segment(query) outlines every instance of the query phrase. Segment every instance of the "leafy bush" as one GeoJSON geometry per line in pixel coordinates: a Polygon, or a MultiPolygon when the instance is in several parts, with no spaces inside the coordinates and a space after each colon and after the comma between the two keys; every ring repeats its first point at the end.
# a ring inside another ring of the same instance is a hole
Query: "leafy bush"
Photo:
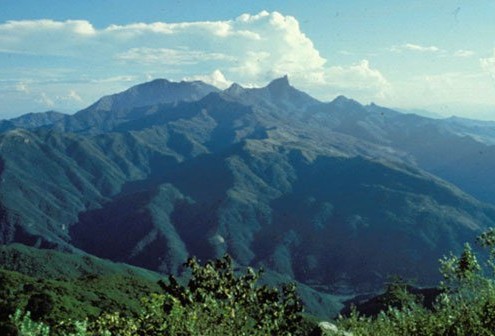
{"type": "Polygon", "coordinates": [[[32,321],[31,317],[30,312],[23,313],[19,308],[12,317],[12,323],[16,328],[19,335],[26,336],[50,336],[50,328],[45,324],[41,322],[32,321]]]}
{"type": "Polygon", "coordinates": [[[479,245],[490,248],[490,256],[486,266],[483,270],[469,244],[465,244],[463,252],[459,257],[451,255],[440,260],[441,270],[444,280],[439,286],[444,290],[439,296],[432,310],[426,308],[413,299],[408,299],[406,295],[398,296],[405,300],[398,306],[391,306],[374,318],[362,316],[355,311],[347,318],[341,318],[338,323],[340,329],[349,330],[355,335],[390,335],[495,335],[495,231],[491,230],[478,237],[479,245]]]}
{"type": "Polygon", "coordinates": [[[264,286],[258,287],[256,283],[262,273],[248,268],[245,274],[238,276],[234,273],[230,257],[226,256],[218,260],[207,262],[203,267],[192,257],[185,265],[191,269],[192,275],[186,286],[180,284],[172,275],[167,282],[159,281],[165,294],[155,294],[142,299],[143,312],[137,317],[126,317],[118,313],[105,313],[89,326],[93,333],[105,335],[151,335],[156,334],[179,335],[290,335],[303,334],[301,320],[302,304],[297,296],[293,285],[286,285],[280,290],[264,286]]]}
{"type": "MultiPolygon", "coordinates": [[[[226,256],[220,259],[208,262],[203,266],[194,258],[189,259],[186,265],[192,272],[187,285],[182,285],[171,275],[166,282],[160,280],[158,288],[162,287],[163,293],[149,293],[141,299],[137,309],[132,310],[118,305],[110,306],[98,315],[88,315],[84,318],[77,317],[75,322],[70,314],[59,320],[55,316],[69,314],[68,307],[59,303],[60,295],[69,293],[64,287],[56,287],[44,282],[33,282],[29,277],[21,277],[16,274],[4,273],[12,284],[12,292],[1,294],[6,303],[19,292],[24,297],[23,301],[17,301],[17,310],[10,314],[10,319],[4,319],[0,328],[2,335],[25,335],[34,336],[57,335],[73,336],[78,335],[117,335],[121,336],[142,335],[302,335],[316,323],[310,323],[302,318],[303,307],[293,284],[284,285],[281,289],[256,285],[262,273],[249,268],[243,274],[235,274],[230,256],[226,256]],[[54,297],[57,303],[54,307],[54,297]]],[[[96,295],[89,293],[93,300],[100,300],[100,294],[96,295]]],[[[90,288],[92,282],[100,279],[86,281],[86,286],[90,288]]],[[[77,303],[71,299],[64,304],[72,305],[77,303]]]]}
{"type": "MultiPolygon", "coordinates": [[[[173,276],[169,277],[169,284],[162,282],[160,283],[165,292],[173,298],[185,309],[191,307],[193,311],[199,307],[207,312],[209,316],[220,314],[215,318],[226,328],[233,331],[245,328],[253,328],[261,332],[270,333],[276,332],[293,333],[297,331],[303,307],[297,295],[293,284],[284,285],[281,290],[264,286],[259,287],[255,284],[263,272],[255,272],[249,267],[244,275],[236,276],[233,271],[231,258],[227,255],[221,259],[208,262],[202,267],[195,258],[190,258],[186,264],[192,271],[192,276],[187,286],[180,286],[173,276]]],[[[165,306],[166,310],[172,308],[165,306]]]]}

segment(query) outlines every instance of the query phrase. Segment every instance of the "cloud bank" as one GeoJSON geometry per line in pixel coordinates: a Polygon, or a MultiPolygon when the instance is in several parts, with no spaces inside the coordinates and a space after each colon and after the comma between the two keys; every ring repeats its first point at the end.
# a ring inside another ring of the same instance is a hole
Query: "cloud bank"
{"type": "Polygon", "coordinates": [[[359,57],[359,53],[335,50],[335,54],[346,55],[337,63],[332,63],[322,55],[312,41],[302,30],[296,18],[276,12],[263,11],[257,14],[243,14],[232,20],[171,23],[162,22],[115,25],[99,28],[84,20],[69,20],[65,21],[39,20],[9,21],[0,25],[0,118],[5,116],[5,111],[18,113],[52,109],[73,112],[88,105],[103,95],[121,91],[132,85],[155,78],[165,78],[173,80],[202,80],[223,89],[235,82],[248,87],[265,85],[275,78],[288,74],[292,84],[322,100],[330,100],[341,93],[365,103],[372,101],[390,106],[412,106],[417,102],[441,103],[454,97],[460,101],[472,99],[474,91],[484,103],[494,101],[495,87],[489,77],[495,78],[495,54],[477,61],[472,50],[462,49],[448,51],[438,46],[419,43],[404,43],[389,47],[377,47],[365,56],[359,57]],[[447,59],[473,63],[479,70],[477,75],[435,69],[447,59]],[[411,71],[404,77],[402,69],[406,71],[419,64],[429,66],[422,75],[411,71]]]}
{"type": "MultiPolygon", "coordinates": [[[[51,108],[57,105],[56,86],[58,81],[73,82],[63,102],[90,103],[91,94],[85,94],[84,82],[93,83],[99,78],[132,77],[141,82],[144,78],[164,77],[177,80],[184,79],[200,79],[222,87],[234,82],[247,86],[260,86],[277,77],[288,75],[294,85],[311,92],[317,86],[319,98],[330,99],[335,95],[344,93],[358,99],[371,100],[386,93],[388,83],[384,76],[366,60],[345,65],[330,65],[300,28],[298,21],[294,17],[264,11],[255,15],[244,14],[232,20],[177,23],[137,23],[126,25],[113,25],[100,29],[95,28],[90,22],[82,20],[57,21],[49,20],[21,21],[10,21],[0,25],[0,53],[20,56],[28,59],[32,68],[41,66],[36,59],[50,59],[68,67],[67,75],[52,78],[43,91],[36,89],[36,83],[50,79],[25,75],[10,86],[21,88],[30,81],[30,90],[16,90],[17,94],[36,96],[39,103],[45,102],[45,106],[51,108]]],[[[0,73],[14,82],[14,74],[0,68],[0,73]]]]}

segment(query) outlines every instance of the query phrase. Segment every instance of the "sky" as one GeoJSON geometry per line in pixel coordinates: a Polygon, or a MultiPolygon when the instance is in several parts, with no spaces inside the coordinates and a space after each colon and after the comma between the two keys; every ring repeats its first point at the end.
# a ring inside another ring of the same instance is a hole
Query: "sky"
{"type": "Polygon", "coordinates": [[[458,115],[463,117],[495,120],[495,0],[426,0],[422,1],[340,0],[201,1],[185,0],[176,1],[162,0],[84,0],[0,0],[0,118],[11,118],[25,113],[52,110],[73,113],[89,105],[102,96],[122,91],[133,85],[157,78],[173,80],[202,80],[224,89],[235,82],[246,87],[258,87],[287,74],[292,85],[323,101],[329,101],[341,94],[365,104],[374,103],[392,108],[425,109],[443,116],[458,115]]]}

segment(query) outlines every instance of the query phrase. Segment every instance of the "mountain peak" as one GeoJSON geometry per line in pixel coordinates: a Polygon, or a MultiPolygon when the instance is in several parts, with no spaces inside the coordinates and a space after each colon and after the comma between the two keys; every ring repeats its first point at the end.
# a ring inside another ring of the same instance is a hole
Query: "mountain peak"
{"type": "Polygon", "coordinates": [[[304,109],[311,105],[317,104],[319,102],[317,100],[305,93],[297,89],[290,85],[289,80],[287,75],[279,78],[272,81],[265,87],[260,90],[268,94],[272,102],[284,107],[284,109],[304,109]]]}
{"type": "Polygon", "coordinates": [[[244,91],[244,88],[240,85],[236,83],[231,84],[228,88],[224,90],[224,92],[230,95],[237,95],[244,91]]]}
{"type": "Polygon", "coordinates": [[[290,85],[289,80],[287,75],[284,76],[276,79],[275,79],[269,83],[267,87],[272,88],[281,88],[290,87],[290,85]]]}
{"type": "Polygon", "coordinates": [[[362,106],[360,103],[343,95],[340,95],[334,99],[331,103],[333,105],[335,105],[339,107],[343,107],[351,105],[352,106],[362,106]]]}
{"type": "Polygon", "coordinates": [[[148,82],[136,85],[120,93],[115,94],[103,97],[97,102],[87,109],[106,110],[128,109],[136,107],[147,106],[156,104],[171,103],[179,101],[196,101],[204,97],[211,92],[218,92],[219,90],[215,87],[200,81],[187,82],[183,81],[179,82],[173,82],[166,79],[156,79],[148,82]]]}
{"type": "Polygon", "coordinates": [[[338,103],[343,102],[348,102],[352,100],[353,99],[347,98],[347,97],[343,95],[340,95],[336,97],[332,102],[338,103]]]}
{"type": "Polygon", "coordinates": [[[156,78],[158,79],[154,79],[148,82],[143,83],[140,85],[152,85],[163,84],[167,84],[172,83],[168,80],[163,78],[156,78]]]}

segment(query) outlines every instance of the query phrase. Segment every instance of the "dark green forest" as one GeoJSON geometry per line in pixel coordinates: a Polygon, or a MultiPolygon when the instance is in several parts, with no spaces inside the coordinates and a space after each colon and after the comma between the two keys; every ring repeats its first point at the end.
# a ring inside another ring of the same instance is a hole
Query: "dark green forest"
{"type": "Polygon", "coordinates": [[[2,248],[0,255],[4,266],[19,271],[0,270],[0,335],[7,335],[403,335],[493,335],[495,331],[495,230],[491,229],[477,237],[477,246],[486,250],[478,256],[467,242],[460,256],[451,254],[439,260],[439,271],[443,278],[430,298],[420,293],[432,293],[427,291],[415,291],[405,280],[397,279],[388,283],[383,293],[369,300],[368,305],[352,306],[349,312],[326,321],[307,314],[294,284],[288,283],[277,286],[261,285],[257,282],[263,275],[263,270],[244,269],[238,271],[229,255],[202,264],[195,258],[188,259],[184,266],[187,270],[187,279],[178,279],[172,275],[166,277],[121,264],[115,264],[87,256],[85,261],[74,261],[77,257],[50,250],[51,260],[45,256],[46,261],[58,263],[63,259],[70,265],[57,276],[54,272],[42,278],[40,269],[25,262],[33,259],[23,258],[31,249],[20,245],[2,248]],[[374,301],[374,308],[370,309],[370,301],[374,301]]]}

